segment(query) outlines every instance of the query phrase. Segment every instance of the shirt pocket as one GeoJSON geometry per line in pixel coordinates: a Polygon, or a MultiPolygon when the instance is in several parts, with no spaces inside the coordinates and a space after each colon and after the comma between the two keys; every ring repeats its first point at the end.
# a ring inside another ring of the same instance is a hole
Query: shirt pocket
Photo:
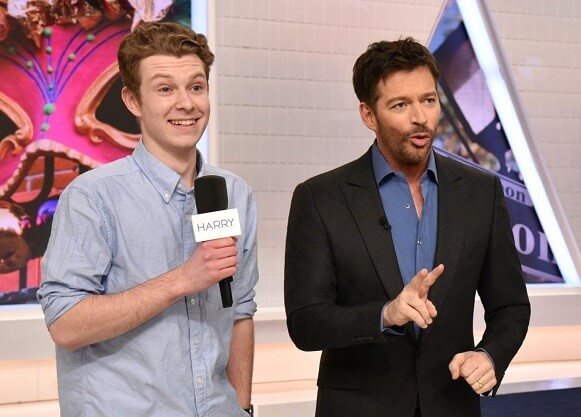
{"type": "MultiPolygon", "coordinates": [[[[207,302],[221,309],[223,308],[221,294],[219,285],[218,283],[209,287],[206,291],[206,296],[205,298],[207,302]]],[[[234,305],[231,307],[230,308],[234,308],[234,305]]],[[[235,300],[232,301],[235,302],[235,300]]]]}

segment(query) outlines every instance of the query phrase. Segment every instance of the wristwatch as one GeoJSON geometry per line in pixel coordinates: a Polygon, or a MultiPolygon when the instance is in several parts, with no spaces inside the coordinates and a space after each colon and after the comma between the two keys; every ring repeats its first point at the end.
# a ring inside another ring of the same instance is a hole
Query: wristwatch
{"type": "Polygon", "coordinates": [[[249,408],[243,410],[245,411],[252,417],[254,416],[254,409],[252,403],[249,407],[249,408]]]}

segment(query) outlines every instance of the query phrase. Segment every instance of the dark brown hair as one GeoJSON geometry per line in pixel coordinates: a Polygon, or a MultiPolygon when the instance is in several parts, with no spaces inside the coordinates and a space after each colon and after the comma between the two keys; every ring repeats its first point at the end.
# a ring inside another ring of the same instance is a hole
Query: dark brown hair
{"type": "Polygon", "coordinates": [[[370,44],[367,49],[356,61],[353,68],[353,84],[355,92],[359,100],[373,107],[378,99],[377,86],[380,80],[385,80],[394,73],[400,71],[408,72],[422,66],[427,66],[437,83],[440,76],[440,70],[434,57],[428,49],[412,38],[408,38],[395,41],[381,41],[370,44]]]}
{"type": "Polygon", "coordinates": [[[174,56],[179,58],[183,56],[192,54],[198,56],[204,65],[206,77],[209,77],[209,71],[214,59],[214,55],[210,50],[205,35],[196,33],[191,29],[173,22],[148,22],[142,24],[124,38],[119,47],[118,54],[119,71],[124,85],[138,97],[140,84],[139,63],[145,58],[156,55],[174,56]]]}

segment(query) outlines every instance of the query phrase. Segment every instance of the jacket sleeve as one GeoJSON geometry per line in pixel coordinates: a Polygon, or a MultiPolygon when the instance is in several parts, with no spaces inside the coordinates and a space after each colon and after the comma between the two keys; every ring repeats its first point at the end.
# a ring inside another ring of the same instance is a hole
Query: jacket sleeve
{"type": "Polygon", "coordinates": [[[497,382],[494,393],[498,387],[510,362],[522,344],[527,332],[530,316],[530,305],[523,276],[521,267],[514,243],[510,220],[500,180],[496,177],[495,186],[494,209],[492,231],[478,287],[478,291],[485,311],[485,318],[486,328],[482,339],[476,348],[482,348],[492,357],[495,367],[497,382]]]}
{"type": "Polygon", "coordinates": [[[287,230],[285,261],[285,302],[288,329],[292,340],[301,350],[318,350],[344,347],[368,343],[379,343],[387,341],[380,332],[381,310],[387,300],[355,305],[338,305],[337,300],[337,282],[334,255],[329,233],[340,233],[340,231],[330,231],[326,229],[324,216],[319,212],[311,189],[304,183],[298,185],[293,195],[290,211],[287,230]]]}

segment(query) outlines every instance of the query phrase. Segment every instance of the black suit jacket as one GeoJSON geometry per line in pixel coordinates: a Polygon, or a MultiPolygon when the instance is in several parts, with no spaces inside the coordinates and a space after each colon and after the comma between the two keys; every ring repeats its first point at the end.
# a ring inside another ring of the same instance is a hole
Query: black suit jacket
{"type": "Polygon", "coordinates": [[[497,380],[500,382],[509,363],[522,343],[528,327],[530,308],[500,180],[489,173],[477,170],[436,154],[438,178],[438,220],[436,264],[444,263],[445,271],[431,288],[429,298],[436,306],[438,315],[433,324],[421,331],[418,340],[409,322],[404,336],[384,336],[380,331],[381,310],[387,301],[396,297],[404,287],[390,233],[379,221],[385,215],[372,170],[371,151],[357,160],[298,185],[292,199],[287,232],[285,267],[285,301],[289,333],[295,344],[302,350],[322,350],[318,381],[317,417],[357,416],[412,417],[419,397],[423,417],[480,416],[479,398],[462,378],[454,382],[447,367],[455,353],[484,348],[494,361],[497,380]],[[486,331],[476,347],[473,338],[473,310],[476,291],[480,295],[485,311],[486,331]]]}

